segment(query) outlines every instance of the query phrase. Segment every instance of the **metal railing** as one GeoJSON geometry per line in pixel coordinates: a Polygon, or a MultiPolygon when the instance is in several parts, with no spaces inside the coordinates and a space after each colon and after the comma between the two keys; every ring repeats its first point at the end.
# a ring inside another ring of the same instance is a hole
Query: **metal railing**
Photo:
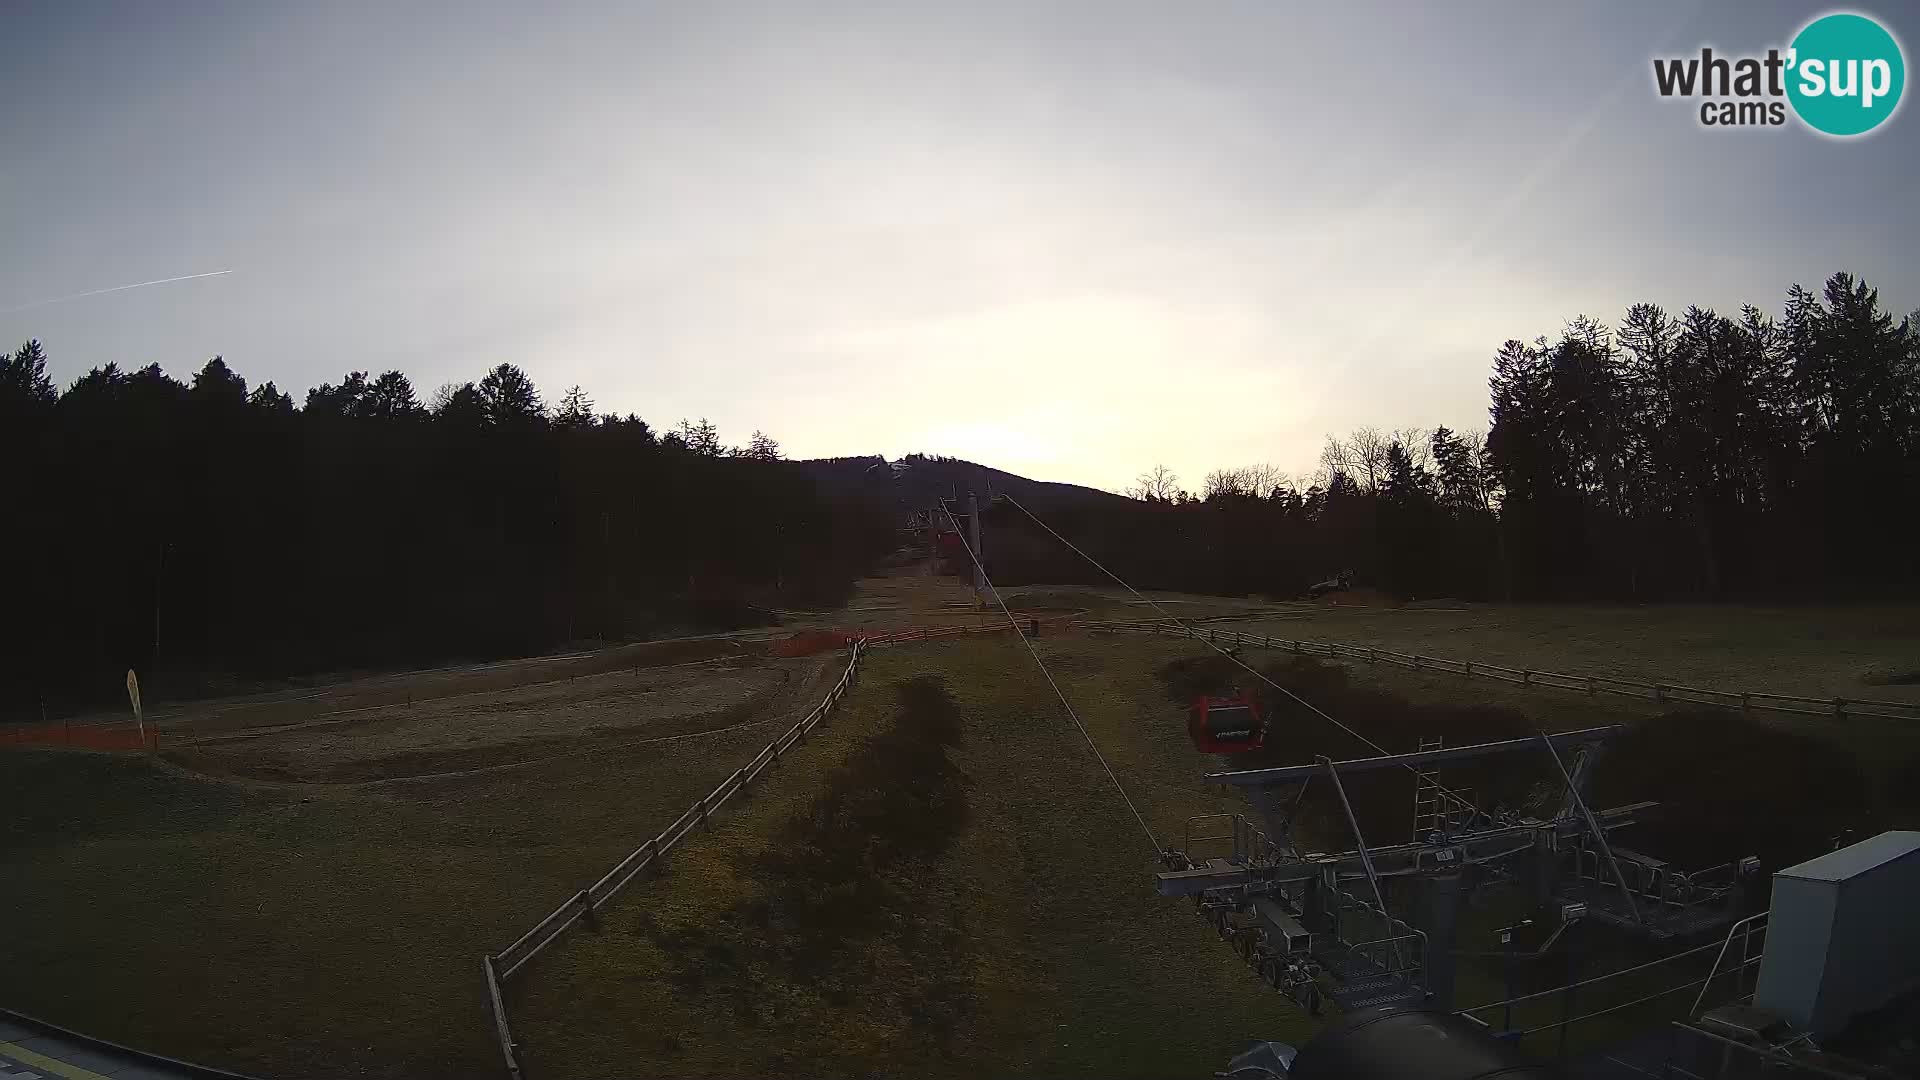
{"type": "MultiPolygon", "coordinates": [[[[1719,1060],[1702,1066],[1716,1077],[1751,1075],[1756,1071],[1764,1075],[1798,1074],[1830,1080],[1859,1080],[1863,1077],[1892,1075],[1885,1071],[1862,1065],[1844,1069],[1832,1067],[1843,1062],[1833,1054],[1821,1054],[1822,1062],[1796,1056],[1792,1046],[1763,1046],[1737,1040],[1705,1029],[1697,1024],[1675,1021],[1672,1026],[1664,1072],[1681,1080],[1713,1080],[1707,1076],[1675,1064],[1674,1057],[1683,1040],[1692,1040],[1719,1060]]],[[[1693,1060],[1700,1064],[1701,1056],[1696,1053],[1693,1060]]]]}
{"type": "Polygon", "coordinates": [[[1241,814],[1218,813],[1190,816],[1186,821],[1181,854],[1191,866],[1203,865],[1209,857],[1221,857],[1236,865],[1262,865],[1279,861],[1283,854],[1282,850],[1269,839],[1264,830],[1241,814]],[[1196,846],[1227,844],[1224,855],[1215,856],[1209,853],[1219,849],[1209,846],[1196,853],[1196,846]]]}
{"type": "Polygon", "coordinates": [[[1713,979],[1718,975],[1737,932],[1741,934],[1741,961],[1735,969],[1735,998],[1739,997],[1744,989],[1744,972],[1760,959],[1752,951],[1752,938],[1756,932],[1762,935],[1761,949],[1764,953],[1768,910],[1745,917],[1731,925],[1718,954],[1690,1010],[1690,1015],[1697,1015],[1705,999],[1713,979]]]}
{"type": "Polygon", "coordinates": [[[1424,973],[1425,948],[1427,940],[1424,934],[1416,931],[1367,941],[1345,944],[1345,952],[1359,956],[1385,974],[1402,978],[1411,982],[1418,982],[1424,973]]]}
{"type": "Polygon", "coordinates": [[[1749,712],[1757,710],[1830,717],[1869,717],[1920,720],[1920,702],[1725,691],[1693,687],[1666,681],[1651,682],[1601,675],[1580,675],[1404,653],[1372,646],[1282,638],[1209,628],[1190,628],[1171,623],[1110,621],[1080,624],[1091,633],[1143,633],[1187,638],[1234,646],[1288,651],[1298,655],[1388,663],[1407,668],[1492,679],[1524,686],[1538,686],[1582,692],[1592,696],[1604,693],[1670,703],[1704,704],[1749,712]]]}
{"type": "Polygon", "coordinates": [[[1413,979],[1423,975],[1428,949],[1428,938],[1426,933],[1406,921],[1354,894],[1336,886],[1332,890],[1334,902],[1333,938],[1346,950],[1374,960],[1373,955],[1367,949],[1388,948],[1394,952],[1395,965],[1374,961],[1384,968],[1388,967],[1413,979]],[[1360,912],[1367,918],[1361,921],[1378,921],[1381,936],[1357,942],[1350,941],[1346,935],[1352,926],[1345,917],[1350,910],[1360,912]],[[1399,942],[1411,942],[1407,955],[1399,956],[1399,942]]]}
{"type": "Polygon", "coordinates": [[[1458,1014],[1499,1033],[1502,1037],[1516,1040],[1549,1031],[1561,1031],[1561,1054],[1566,1052],[1565,1031],[1575,1025],[1668,998],[1687,990],[1699,988],[1685,1015],[1697,1016],[1715,982],[1731,975],[1732,987],[1725,1000],[1740,1000],[1744,997],[1749,973],[1760,965],[1765,944],[1758,955],[1752,948],[1754,935],[1765,935],[1767,912],[1761,912],[1734,923],[1723,940],[1710,942],[1635,965],[1595,975],[1559,986],[1522,994],[1460,1010],[1458,1014]],[[1704,976],[1659,988],[1624,1001],[1615,1001],[1576,1015],[1570,1010],[1574,991],[1658,968],[1666,968],[1716,950],[1714,962],[1704,976]],[[1519,1028],[1512,1027],[1512,1006],[1559,996],[1563,1003],[1563,1015],[1558,1019],[1519,1028]],[[1497,1008],[1504,1011],[1505,1019],[1499,1027],[1477,1015],[1497,1008]],[[1741,957],[1736,964],[1726,966],[1726,956],[1737,937],[1741,943],[1741,957]]]}
{"type": "MultiPolygon", "coordinates": [[[[11,1034],[5,1037],[11,1042],[30,1037],[49,1036],[59,1045],[41,1047],[42,1056],[53,1058],[57,1064],[74,1070],[58,1072],[62,1076],[99,1076],[91,1070],[109,1069],[119,1076],[141,1075],[173,1078],[177,1080],[253,1080],[252,1076],[136,1049],[104,1039],[74,1031],[27,1014],[0,1007],[0,1025],[24,1029],[30,1034],[11,1034]],[[78,1065],[76,1051],[85,1051],[90,1059],[85,1070],[78,1065]]],[[[0,1075],[11,1077],[32,1077],[38,1073],[9,1070],[0,1075]]],[[[0,1068],[6,1068],[9,1062],[0,1062],[0,1068]]]]}
{"type": "Polygon", "coordinates": [[[1559,860],[1566,876],[1601,887],[1624,887],[1636,899],[1671,908],[1691,908],[1726,902],[1738,886],[1738,861],[1732,861],[1690,873],[1663,864],[1649,865],[1630,853],[1613,865],[1618,874],[1609,874],[1600,852],[1587,847],[1588,837],[1582,834],[1565,843],[1559,850],[1559,860]]]}
{"type": "Polygon", "coordinates": [[[579,891],[506,948],[483,956],[482,965],[496,1036],[509,1077],[519,1080],[522,1073],[500,986],[580,920],[592,917],[648,866],[663,859],[670,850],[734,796],[743,791],[828,716],[856,681],[858,666],[869,645],[863,637],[851,640],[849,662],[834,686],[814,708],[708,794],[698,800],[659,835],[647,840],[591,885],[579,891]]]}

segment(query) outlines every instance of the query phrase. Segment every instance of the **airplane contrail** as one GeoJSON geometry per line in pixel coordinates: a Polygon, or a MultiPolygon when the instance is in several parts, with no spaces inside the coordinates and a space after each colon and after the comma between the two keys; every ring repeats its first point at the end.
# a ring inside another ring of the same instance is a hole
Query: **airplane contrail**
{"type": "Polygon", "coordinates": [[[39,301],[0,310],[0,314],[9,314],[43,306],[111,293],[155,285],[220,276],[233,273],[232,268],[213,272],[178,276],[95,290],[39,301]]]}

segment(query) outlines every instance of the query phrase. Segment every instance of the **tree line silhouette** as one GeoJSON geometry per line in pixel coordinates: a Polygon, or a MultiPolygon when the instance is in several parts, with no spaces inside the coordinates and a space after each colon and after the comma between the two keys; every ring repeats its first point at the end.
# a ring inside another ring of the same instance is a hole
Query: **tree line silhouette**
{"type": "MultiPolygon", "coordinates": [[[[1362,430],[1328,441],[1315,474],[1296,480],[1269,466],[1216,471],[1192,494],[1163,466],[1140,476],[1128,504],[1089,502],[1055,508],[1053,525],[1137,585],[1193,591],[1292,596],[1342,569],[1403,597],[1648,600],[1785,600],[1910,594],[1920,579],[1914,536],[1920,521],[1920,312],[1895,320],[1868,284],[1842,272],[1818,295],[1794,285],[1778,318],[1746,305],[1735,319],[1695,305],[1675,317],[1654,304],[1633,305],[1616,328],[1579,316],[1556,339],[1508,340],[1494,356],[1486,432],[1362,430]]],[[[1103,581],[1036,532],[1017,510],[994,508],[996,577],[1007,581],[1103,581]]]]}
{"type": "Polygon", "coordinates": [[[38,341],[0,357],[0,452],[6,461],[8,521],[0,549],[7,565],[0,709],[13,716],[55,714],[113,696],[130,667],[161,697],[305,673],[523,655],[559,647],[767,623],[772,608],[833,604],[893,538],[890,507],[818,494],[810,474],[763,434],[732,450],[705,419],[660,433],[636,415],[600,415],[578,386],[550,408],[524,370],[502,363],[476,382],[446,386],[421,403],[405,374],[356,372],[308,391],[301,407],[271,382],[252,387],[217,356],[184,384],[153,365],[133,371],[99,366],[58,392],[38,341]]]}
{"type": "MultiPolygon", "coordinates": [[[[0,446],[8,482],[0,710],[14,716],[102,701],[132,667],[162,696],[310,672],[522,655],[560,646],[769,622],[771,608],[832,604],[893,540],[897,511],[967,487],[1010,490],[1096,557],[1138,585],[1201,592],[1293,596],[1342,570],[1402,596],[1533,599],[1786,599],[1910,594],[1920,578],[1912,544],[1920,506],[1920,314],[1894,320],[1867,283],[1837,273],[1819,296],[1794,286],[1780,316],[1634,305],[1614,329],[1582,315],[1555,339],[1509,340],[1494,355],[1487,431],[1361,431],[1328,440],[1315,473],[1296,479],[1269,466],[1216,470],[1191,494],[1163,467],[1143,475],[1126,497],[1028,480],[950,459],[784,461],[770,436],[730,449],[705,419],[660,433],[636,415],[602,415],[578,386],[549,407],[527,374],[509,363],[420,400],[404,374],[356,372],[309,390],[300,406],[271,382],[253,388],[216,356],[185,384],[153,365],[129,372],[106,364],[57,391],[37,341],[0,355],[0,446]]],[[[1105,581],[1008,505],[987,509],[991,570],[1001,583],[1105,581]]]]}

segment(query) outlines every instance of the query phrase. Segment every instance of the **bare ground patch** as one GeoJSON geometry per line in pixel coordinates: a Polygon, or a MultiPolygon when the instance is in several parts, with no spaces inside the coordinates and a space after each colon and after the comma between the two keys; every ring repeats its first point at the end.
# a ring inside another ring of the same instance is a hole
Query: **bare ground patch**
{"type": "Polygon", "coordinates": [[[181,764],[208,772],[288,782],[337,783],[396,778],[493,767],[566,753],[611,750],[631,744],[734,727],[779,712],[809,678],[817,662],[740,662],[626,671],[511,690],[481,700],[442,700],[374,709],[337,723],[320,722],[256,734],[228,735],[172,751],[168,756],[181,764]]]}
{"type": "Polygon", "coordinates": [[[392,706],[413,706],[440,699],[471,699],[531,686],[552,685],[613,672],[669,666],[726,658],[749,659],[764,656],[764,643],[722,636],[636,643],[581,654],[535,657],[478,665],[465,665],[426,670],[353,676],[336,675],[301,686],[234,697],[150,705],[148,719],[177,739],[314,722],[392,706]]]}

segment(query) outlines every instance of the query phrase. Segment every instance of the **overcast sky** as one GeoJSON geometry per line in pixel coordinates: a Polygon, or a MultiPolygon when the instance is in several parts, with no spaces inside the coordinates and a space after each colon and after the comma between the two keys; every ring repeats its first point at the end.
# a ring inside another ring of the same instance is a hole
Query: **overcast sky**
{"type": "MultiPolygon", "coordinates": [[[[1870,138],[1830,142],[1798,128],[1703,131],[1692,106],[1653,95],[1651,56],[1780,46],[1823,5],[1750,3],[1466,4],[968,3],[574,5],[8,3],[0,19],[0,343],[40,337],[62,386],[94,365],[158,363],[182,378],[219,353],[249,380],[303,393],[352,369],[406,371],[422,395],[508,360],[529,370],[551,402],[577,382],[607,411],[637,412],[659,427],[706,415],[732,443],[764,428],[794,457],[922,451],[959,455],[1037,477],[1119,488],[1158,461],[1196,487],[1207,468],[1261,461],[1307,470],[1325,433],[1361,425],[1484,427],[1489,359],[1503,339],[1553,333],[1582,311],[1615,323],[1631,301],[1778,308],[1786,287],[1850,268],[1877,284],[1895,311],[1920,306],[1920,118],[1908,107],[1870,138]],[[230,268],[232,274],[46,303],[90,290],[230,268]]],[[[1920,41],[1920,13],[1890,3],[1877,11],[1906,42],[1920,41]]]]}

